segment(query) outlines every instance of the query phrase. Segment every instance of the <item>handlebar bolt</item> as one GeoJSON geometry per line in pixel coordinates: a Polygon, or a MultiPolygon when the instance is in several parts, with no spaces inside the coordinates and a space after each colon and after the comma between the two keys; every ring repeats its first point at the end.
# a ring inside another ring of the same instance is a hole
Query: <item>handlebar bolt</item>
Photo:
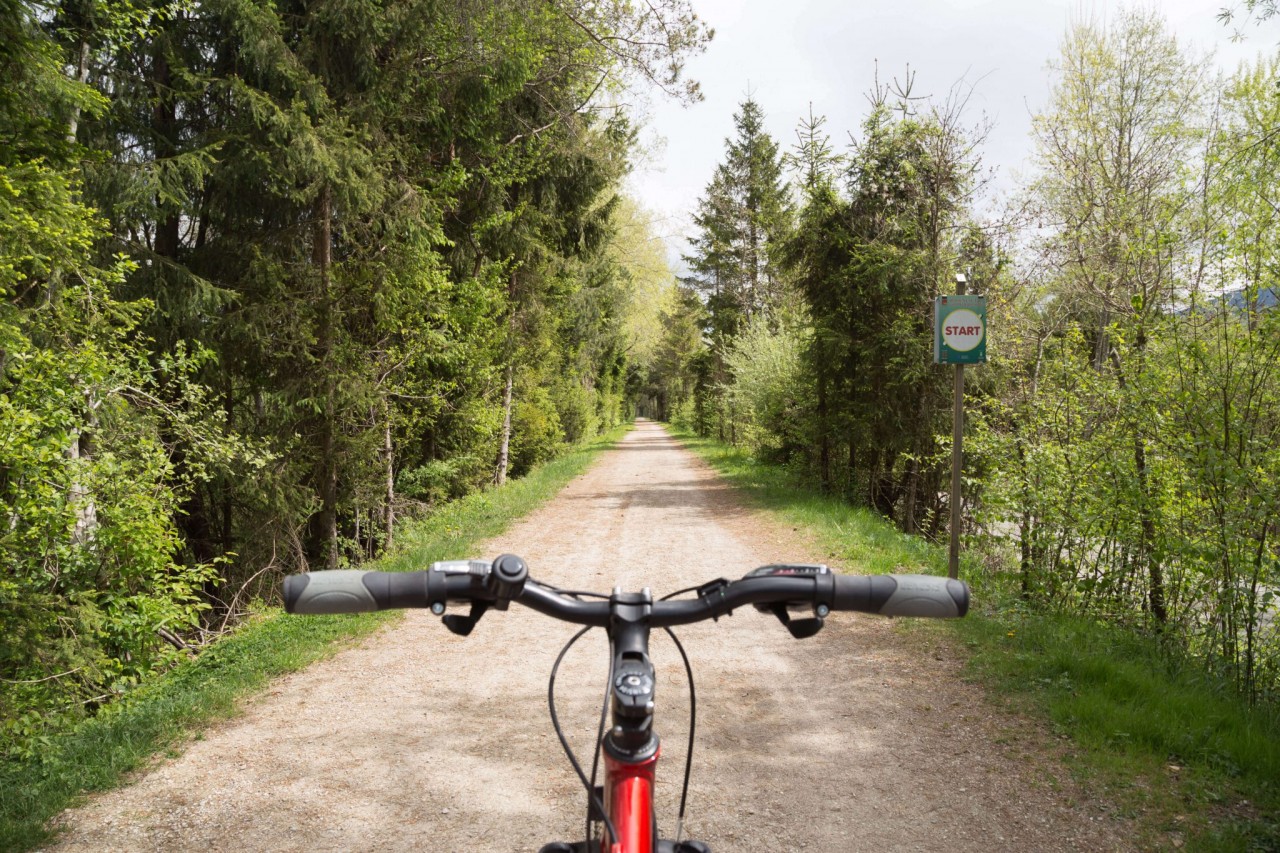
{"type": "Polygon", "coordinates": [[[446,607],[445,603],[437,601],[431,604],[430,608],[432,613],[438,616],[444,614],[446,607]]]}
{"type": "Polygon", "coordinates": [[[830,608],[827,604],[823,603],[817,605],[815,608],[815,615],[819,618],[826,618],[830,612],[830,608]]]}

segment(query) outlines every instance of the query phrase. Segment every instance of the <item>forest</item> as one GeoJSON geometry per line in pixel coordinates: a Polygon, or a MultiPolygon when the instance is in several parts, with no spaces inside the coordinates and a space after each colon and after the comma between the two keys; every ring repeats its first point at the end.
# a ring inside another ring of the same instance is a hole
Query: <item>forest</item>
{"type": "Polygon", "coordinates": [[[994,206],[981,157],[986,128],[962,81],[940,97],[918,95],[913,77],[868,81],[864,122],[841,144],[810,110],[785,144],[769,136],[757,101],[742,101],[722,161],[706,184],[677,275],[644,210],[624,190],[639,145],[627,94],[641,89],[692,103],[700,94],[683,67],[714,35],[686,2],[407,0],[0,0],[0,509],[0,752],[20,754],[216,640],[266,604],[284,573],[355,565],[393,549],[397,522],[520,475],[572,445],[638,415],[666,420],[797,470],[826,492],[875,509],[909,535],[947,538],[952,374],[932,363],[931,304],[963,272],[989,303],[990,362],[969,372],[962,534],[977,571],[1010,581],[1027,607],[1075,612],[1153,633],[1255,702],[1274,702],[1280,685],[1278,505],[1280,501],[1280,319],[1273,314],[1280,231],[1280,59],[1261,60],[1226,77],[1180,43],[1154,12],[1071,28],[1053,62],[1053,96],[1034,122],[1035,174],[994,206]]]}
{"type": "Polygon", "coordinates": [[[646,86],[687,101],[699,97],[680,70],[712,35],[683,2],[628,3],[333,0],[276,3],[168,0],[2,0],[0,11],[0,431],[0,747],[31,751],[49,729],[92,712],[231,629],[291,572],[351,565],[392,548],[396,521],[510,477],[629,416],[628,385],[653,355],[660,312],[675,290],[641,210],[620,192],[635,134],[622,106],[629,90],[646,86]]]}

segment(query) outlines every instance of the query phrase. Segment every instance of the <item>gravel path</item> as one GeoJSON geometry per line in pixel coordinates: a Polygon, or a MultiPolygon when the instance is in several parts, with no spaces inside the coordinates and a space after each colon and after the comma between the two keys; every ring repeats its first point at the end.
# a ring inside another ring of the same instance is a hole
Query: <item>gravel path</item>
{"type": "MultiPolygon", "coordinates": [[[[546,679],[555,656],[574,629],[518,607],[486,616],[469,639],[454,637],[426,612],[417,612],[335,657],[276,682],[233,720],[219,725],[123,787],[64,814],[57,851],[256,850],[536,851],[543,842],[581,837],[583,796],[546,719],[546,679]]],[[[896,632],[888,620],[840,614],[813,640],[794,641],[774,619],[749,609],[729,618],[680,630],[697,676],[700,715],[687,832],[718,851],[949,851],[1124,850],[1124,825],[1073,784],[1053,759],[1054,741],[1025,720],[999,715],[961,675],[954,652],[896,632]]],[[[658,595],[718,576],[734,577],[769,561],[822,562],[822,557],[798,533],[745,506],[715,474],[651,423],[644,422],[553,501],[483,548],[483,557],[509,551],[526,557],[536,578],[572,588],[652,587],[658,595]]],[[[687,691],[678,657],[666,637],[655,633],[653,655],[659,672],[657,729],[665,738],[658,790],[660,826],[672,832],[687,733],[687,691]]],[[[607,666],[604,637],[594,631],[570,654],[558,680],[559,711],[580,754],[589,754],[607,666]]]]}

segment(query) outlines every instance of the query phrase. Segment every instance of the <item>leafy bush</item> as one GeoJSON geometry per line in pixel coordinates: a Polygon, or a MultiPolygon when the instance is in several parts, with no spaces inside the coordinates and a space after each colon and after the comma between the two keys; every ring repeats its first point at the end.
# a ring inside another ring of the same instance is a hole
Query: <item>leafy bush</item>
{"type": "Polygon", "coordinates": [[[214,575],[211,565],[176,563],[179,541],[176,519],[192,484],[213,466],[246,456],[236,436],[224,432],[217,410],[206,404],[204,389],[188,381],[204,357],[180,347],[167,355],[150,356],[137,329],[147,303],[124,303],[110,296],[132,265],[119,259],[103,267],[91,261],[91,246],[103,225],[79,199],[76,181],[37,162],[0,168],[0,294],[6,297],[0,326],[0,606],[0,753],[38,751],[46,732],[119,695],[181,654],[182,634],[196,628],[205,605],[199,594],[214,575]],[[187,447],[182,471],[174,462],[170,440],[179,434],[187,447]],[[31,308],[19,297],[35,286],[44,296],[31,308]]]}
{"type": "Polygon", "coordinates": [[[737,339],[725,359],[733,377],[726,390],[725,400],[741,432],[737,439],[763,456],[784,460],[812,443],[807,439],[809,406],[808,381],[801,358],[807,341],[800,330],[785,322],[778,326],[762,315],[756,315],[737,339]]]}
{"type": "Polygon", "coordinates": [[[541,387],[534,387],[526,390],[513,406],[510,457],[510,476],[522,476],[534,466],[557,455],[564,445],[564,436],[556,409],[546,389],[541,387]]]}
{"type": "Polygon", "coordinates": [[[573,444],[596,435],[600,427],[600,418],[597,412],[597,393],[584,388],[581,382],[571,377],[562,377],[551,390],[551,397],[566,442],[573,444]]]}
{"type": "Polygon", "coordinates": [[[457,456],[447,459],[430,461],[421,466],[401,471],[396,479],[396,491],[402,498],[432,505],[456,498],[466,493],[473,470],[481,463],[477,456],[457,456]]]}

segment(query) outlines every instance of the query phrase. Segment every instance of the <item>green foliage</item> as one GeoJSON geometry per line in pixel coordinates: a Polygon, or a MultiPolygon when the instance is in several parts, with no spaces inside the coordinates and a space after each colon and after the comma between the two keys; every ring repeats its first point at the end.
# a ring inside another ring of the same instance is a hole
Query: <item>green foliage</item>
{"type": "Polygon", "coordinates": [[[672,306],[660,313],[659,320],[663,331],[656,345],[645,376],[637,378],[638,414],[681,423],[701,432],[692,419],[693,413],[704,404],[707,396],[705,387],[709,378],[709,356],[702,337],[703,307],[696,293],[689,288],[681,287],[675,293],[672,306]]]}
{"type": "MultiPolygon", "coordinates": [[[[734,399],[724,396],[734,377],[725,360],[737,337],[754,318],[774,316],[791,302],[791,293],[776,255],[793,225],[794,212],[776,141],[764,129],[764,115],[758,103],[748,97],[734,117],[736,138],[726,140],[726,154],[700,200],[694,223],[697,229],[690,241],[691,253],[684,258],[692,274],[683,284],[701,296],[706,309],[691,315],[702,322],[709,355],[697,365],[702,371],[695,388],[699,428],[715,429],[718,435],[737,441],[739,430],[752,428],[734,399]]],[[[685,359],[685,369],[692,367],[692,359],[685,359]]]]}
{"type": "Polygon", "coordinates": [[[0,540],[0,629],[7,639],[0,654],[0,750],[38,749],[45,731],[130,688],[178,655],[157,633],[179,636],[196,628],[206,604],[198,592],[213,576],[212,566],[175,564],[177,507],[198,469],[185,478],[176,475],[164,437],[181,428],[198,458],[238,459],[239,446],[206,411],[198,391],[184,383],[198,361],[179,352],[152,367],[136,331],[142,306],[114,301],[109,292],[130,269],[124,261],[103,269],[87,259],[100,223],[78,199],[73,181],[39,163],[4,170],[0,226],[13,240],[4,240],[0,268],[7,297],[3,374],[0,378],[0,513],[8,520],[0,540]]]}
{"type": "Polygon", "coordinates": [[[1064,45],[1063,75],[1051,113],[1036,119],[1046,170],[1031,196],[1048,218],[1069,224],[1041,232],[1039,247],[1053,273],[997,292],[994,311],[1011,333],[991,365],[1004,393],[984,400],[974,423],[972,449],[982,493],[977,522],[1015,545],[1020,591],[1028,603],[1152,630],[1173,654],[1191,653],[1218,679],[1256,701],[1276,698],[1280,644],[1273,617],[1280,554],[1273,537],[1279,489],[1276,357],[1280,350],[1280,325],[1257,301],[1271,280],[1276,214],[1272,136],[1277,117],[1271,70],[1246,68],[1227,88],[1218,132],[1202,111],[1195,67],[1155,17],[1129,14],[1114,31],[1076,30],[1064,45]],[[1186,165],[1195,140],[1207,140],[1201,176],[1186,165]],[[1214,291],[1240,289],[1232,299],[1220,299],[1214,291]]]}
{"type": "Polygon", "coordinates": [[[702,305],[682,304],[684,321],[702,321],[707,352],[689,344],[680,327],[669,325],[670,343],[660,353],[656,410],[700,431],[811,467],[827,490],[873,506],[907,530],[939,535],[945,513],[941,500],[945,461],[937,438],[948,410],[945,375],[930,364],[930,305],[959,268],[995,276],[996,252],[984,233],[970,221],[968,209],[976,182],[975,144],[984,128],[964,129],[960,100],[920,103],[906,87],[876,87],[862,132],[847,155],[835,154],[818,116],[801,123],[796,150],[784,158],[762,128],[759,106],[748,100],[735,118],[738,132],[701,201],[688,260],[702,305]],[[784,162],[796,171],[801,205],[797,213],[781,176],[784,162]]]}
{"type": "MultiPolygon", "coordinates": [[[[1156,848],[1174,841],[1191,850],[1268,850],[1277,842],[1275,815],[1280,807],[1280,721],[1273,707],[1253,707],[1189,656],[1170,653],[1166,643],[1145,633],[1076,614],[1043,614],[1028,606],[1008,577],[976,562],[977,552],[962,555],[962,573],[975,595],[969,616],[956,622],[907,624],[923,655],[939,642],[960,642],[969,657],[968,669],[1000,699],[1012,699],[1019,710],[1047,716],[1058,736],[1071,741],[1070,766],[1094,789],[1102,787],[1113,802],[1136,817],[1134,829],[1139,846],[1156,848]]],[[[745,451],[687,433],[680,437],[753,503],[814,534],[830,563],[853,573],[946,572],[946,550],[904,533],[875,513],[814,489],[812,478],[794,469],[761,462],[745,451]]]]}
{"type": "Polygon", "coordinates": [[[918,104],[906,89],[876,88],[862,133],[846,156],[834,154],[821,119],[810,115],[797,132],[799,142],[788,160],[800,181],[802,203],[794,231],[772,251],[803,300],[809,321],[788,334],[801,346],[799,370],[793,383],[794,411],[768,424],[756,421],[746,431],[755,443],[798,455],[817,473],[824,489],[870,505],[899,521],[904,530],[939,534],[944,511],[939,499],[945,463],[937,441],[947,409],[944,373],[933,368],[930,355],[930,305],[958,268],[975,267],[984,274],[992,264],[992,251],[981,231],[970,223],[967,210],[977,165],[972,142],[982,131],[962,128],[960,106],[952,102],[918,104]],[[752,431],[762,428],[773,435],[763,442],[752,431]]]}
{"type": "Polygon", "coordinates": [[[433,460],[419,467],[400,470],[396,480],[396,490],[400,498],[434,505],[459,496],[460,485],[473,478],[467,475],[483,466],[477,458],[456,456],[447,459],[433,460]]]}
{"type": "Polygon", "coordinates": [[[695,98],[676,82],[683,61],[711,35],[682,0],[644,4],[558,4],[515,12],[511,3],[341,2],[257,4],[232,1],[201,4],[0,2],[0,393],[0,627],[10,639],[0,651],[0,749],[38,750],[47,728],[85,715],[195,651],[246,614],[282,571],[358,561],[392,544],[396,518],[476,490],[493,479],[506,415],[514,422],[511,465],[520,473],[564,448],[624,419],[635,270],[609,249],[632,132],[598,95],[644,79],[695,98]],[[503,411],[504,379],[522,367],[514,408],[503,411]]]}
{"type": "Polygon", "coordinates": [[[786,288],[775,258],[778,246],[789,232],[793,213],[776,141],[763,129],[764,115],[758,103],[748,97],[734,117],[737,137],[726,140],[725,160],[717,168],[695,215],[696,236],[690,241],[692,254],[686,257],[693,274],[691,282],[702,291],[710,306],[711,337],[722,345],[735,336],[743,323],[758,315],[781,307],[786,288]]]}
{"type": "Polygon", "coordinates": [[[512,420],[511,472],[513,476],[521,476],[535,466],[555,456],[563,444],[564,435],[556,408],[545,389],[538,387],[521,395],[513,409],[512,420]]]}
{"type": "MultiPolygon", "coordinates": [[[[25,850],[49,839],[48,821],[82,793],[111,787],[162,749],[183,743],[197,727],[237,714],[240,700],[263,687],[272,677],[296,670],[338,651],[396,617],[391,613],[300,619],[289,617],[274,609],[259,609],[235,631],[194,659],[183,661],[71,731],[46,737],[24,755],[10,755],[0,762],[0,850],[25,850]]],[[[368,568],[392,571],[416,570],[433,561],[473,556],[476,543],[494,536],[558,492],[569,480],[583,472],[600,451],[614,444],[624,431],[616,429],[589,445],[577,448],[503,489],[478,493],[438,507],[429,515],[404,527],[397,550],[368,568]]]]}
{"type": "Polygon", "coordinates": [[[597,411],[597,395],[571,379],[564,379],[553,385],[550,391],[550,399],[554,406],[555,418],[563,434],[564,441],[570,444],[575,444],[594,436],[599,432],[601,418],[597,411]]]}
{"type": "Polygon", "coordinates": [[[806,343],[802,320],[785,321],[776,332],[763,316],[754,317],[736,338],[725,356],[725,363],[734,379],[724,392],[734,409],[742,414],[745,425],[739,441],[766,457],[782,460],[803,454],[808,445],[806,415],[812,408],[808,376],[804,372],[803,354],[806,343]]]}

